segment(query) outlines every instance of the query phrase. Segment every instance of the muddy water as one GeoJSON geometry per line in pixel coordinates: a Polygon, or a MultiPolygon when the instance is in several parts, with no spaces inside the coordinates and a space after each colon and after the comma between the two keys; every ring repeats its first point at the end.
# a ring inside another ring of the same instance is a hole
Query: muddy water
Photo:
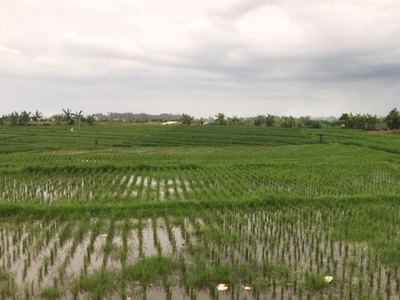
{"type": "MultiPolygon", "coordinates": [[[[293,217],[274,213],[260,212],[252,214],[232,213],[233,212],[205,216],[201,218],[184,218],[178,221],[170,216],[168,222],[162,218],[141,220],[143,226],[140,234],[137,219],[128,220],[131,225],[128,231],[126,243],[127,247],[126,264],[132,264],[140,260],[139,253],[143,251],[144,258],[160,254],[164,256],[183,257],[187,262],[188,270],[191,271],[193,261],[200,259],[211,267],[226,263],[235,265],[240,264],[254,264],[254,277],[264,280],[264,287],[257,296],[251,291],[244,290],[239,283],[222,292],[216,290],[202,289],[190,292],[182,286],[179,272],[171,275],[171,288],[166,291],[161,284],[147,287],[146,295],[142,292],[140,285],[131,287],[127,291],[127,296],[133,299],[286,299],[306,299],[304,277],[307,272],[322,276],[330,275],[334,277],[333,284],[327,285],[324,290],[324,294],[327,298],[330,293],[338,299],[345,299],[349,297],[349,289],[355,296],[362,280],[362,288],[378,298],[397,299],[396,282],[393,274],[388,284],[387,269],[367,245],[332,240],[329,236],[329,228],[325,228],[323,219],[316,211],[310,221],[297,215],[290,222],[282,221],[293,217]],[[260,268],[267,262],[275,268],[263,275],[260,268]],[[282,265],[289,271],[287,278],[280,278],[278,273],[282,265]],[[293,289],[293,279],[296,275],[298,290],[293,289]],[[272,281],[276,277],[276,291],[272,287],[272,281]],[[140,250],[140,235],[144,239],[140,250]],[[385,292],[390,287],[388,296],[385,292]]],[[[58,236],[64,225],[51,222],[43,226],[38,223],[4,227],[0,232],[0,243],[1,253],[0,264],[15,275],[16,283],[21,291],[26,284],[33,286],[36,296],[44,286],[53,285],[54,279],[61,281],[66,289],[63,293],[64,299],[70,299],[70,288],[83,271],[89,273],[102,267],[109,269],[122,269],[121,253],[124,243],[122,232],[123,220],[116,221],[113,237],[108,237],[107,233],[111,222],[105,221],[94,237],[93,251],[87,255],[93,228],[97,220],[93,218],[88,226],[83,238],[79,240],[73,235],[81,225],[79,222],[66,223],[72,232],[69,238],[61,245],[58,236]],[[23,240],[30,238],[31,249],[23,251],[23,240]],[[105,257],[105,248],[108,241],[110,253],[105,257]],[[29,255],[30,265],[24,267],[29,255]],[[26,277],[22,278],[25,267],[26,277]]],[[[110,299],[121,299],[120,291],[116,290],[110,299]]],[[[320,299],[319,293],[310,292],[310,299],[320,299]]],[[[87,299],[91,295],[81,294],[79,299],[87,299]]],[[[124,183],[131,179],[125,178],[124,183]]]]}
{"type": "Polygon", "coordinates": [[[164,201],[171,197],[175,197],[182,198],[187,193],[193,190],[192,185],[188,180],[181,180],[177,178],[160,179],[132,174],[119,174],[111,181],[105,178],[95,178],[90,179],[83,177],[79,177],[66,180],[64,177],[60,178],[55,177],[47,180],[41,178],[31,179],[27,181],[23,178],[12,178],[4,181],[0,192],[1,200],[12,202],[18,202],[35,201],[44,204],[49,204],[64,199],[71,199],[83,202],[90,201],[94,199],[100,199],[105,196],[112,197],[132,197],[149,200],[164,201]],[[104,186],[111,187],[106,191],[104,191],[104,186]]]}
{"type": "MultiPolygon", "coordinates": [[[[215,291],[212,296],[208,289],[204,290],[198,290],[190,292],[186,292],[183,288],[173,287],[169,295],[164,289],[156,288],[152,288],[147,291],[146,299],[149,300],[171,299],[172,300],[193,300],[191,299],[204,300],[216,299],[225,300],[231,300],[240,299],[255,300],[258,298],[250,291],[243,290],[238,289],[238,291],[215,291]]],[[[259,299],[274,299],[266,293],[262,296],[260,295],[259,299]]],[[[277,298],[279,294],[276,293],[275,295],[277,298]]]]}

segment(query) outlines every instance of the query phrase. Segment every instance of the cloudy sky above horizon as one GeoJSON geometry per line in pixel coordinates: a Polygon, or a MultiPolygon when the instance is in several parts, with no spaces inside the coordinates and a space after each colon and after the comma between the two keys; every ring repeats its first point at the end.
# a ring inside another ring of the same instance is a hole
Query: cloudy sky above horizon
{"type": "Polygon", "coordinates": [[[83,110],[84,114],[115,112],[153,113],[186,113],[199,117],[207,117],[222,112],[229,116],[253,116],[259,114],[329,116],[340,116],[342,112],[369,113],[385,116],[393,107],[400,108],[400,2],[396,0],[279,0],[202,0],[139,1],[123,0],[0,0],[0,115],[23,110],[33,111],[38,110],[49,116],[64,109],[83,110]]]}

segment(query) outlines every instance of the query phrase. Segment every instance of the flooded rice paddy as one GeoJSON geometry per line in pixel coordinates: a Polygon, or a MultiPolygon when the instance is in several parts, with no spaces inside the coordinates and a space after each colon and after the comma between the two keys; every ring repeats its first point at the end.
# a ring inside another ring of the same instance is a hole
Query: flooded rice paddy
{"type": "Polygon", "coordinates": [[[183,213],[174,216],[146,218],[92,218],[83,216],[79,221],[57,219],[38,221],[21,221],[14,223],[2,223],[0,229],[0,261],[2,282],[0,290],[3,299],[41,299],[53,294],[53,299],[221,299],[395,299],[399,297],[400,272],[382,260],[375,250],[367,244],[345,239],[332,227],[333,223],[348,216],[348,211],[339,209],[329,210],[300,209],[270,210],[264,209],[253,213],[237,212],[232,210],[204,211],[192,216],[183,213]],[[218,284],[226,284],[227,288],[224,292],[217,290],[218,284]],[[324,276],[333,276],[333,281],[329,283],[324,282],[324,276]]]}
{"type": "Polygon", "coordinates": [[[309,172],[301,178],[291,179],[292,174],[273,174],[279,171],[276,166],[272,167],[256,166],[253,172],[240,165],[223,170],[202,168],[166,172],[162,170],[154,169],[144,172],[124,172],[117,170],[104,172],[100,169],[89,169],[74,167],[70,169],[60,171],[40,169],[40,173],[7,173],[0,176],[0,198],[2,202],[15,203],[26,203],[49,204],[72,201],[78,203],[115,203],[152,201],[157,202],[172,200],[201,200],[224,197],[241,197],[271,195],[296,196],[320,196],[324,195],[339,196],[366,194],[376,194],[380,195],[384,193],[398,194],[400,190],[400,177],[392,171],[374,167],[359,170],[343,176],[342,169],[318,169],[305,166],[300,170],[309,172]]]}

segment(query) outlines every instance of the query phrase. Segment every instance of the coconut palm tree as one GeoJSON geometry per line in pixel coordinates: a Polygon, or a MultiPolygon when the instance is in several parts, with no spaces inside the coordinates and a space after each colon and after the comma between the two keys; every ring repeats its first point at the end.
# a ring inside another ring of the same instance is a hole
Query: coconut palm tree
{"type": "Polygon", "coordinates": [[[217,113],[219,114],[215,115],[217,124],[220,125],[226,125],[227,123],[226,118],[224,113],[217,113]]]}
{"type": "Polygon", "coordinates": [[[42,113],[40,113],[37,109],[35,113],[32,117],[32,120],[36,122],[37,126],[39,122],[41,119],[42,121],[42,113]]]}
{"type": "Polygon", "coordinates": [[[236,116],[238,115],[235,115],[230,118],[228,118],[228,124],[234,126],[241,124],[240,123],[240,119],[236,116]]]}
{"type": "Polygon", "coordinates": [[[67,110],[63,109],[62,108],[63,114],[63,118],[66,122],[69,125],[73,125],[74,123],[73,115],[72,111],[68,108],[67,110]]]}
{"type": "Polygon", "coordinates": [[[71,115],[78,121],[78,126],[80,129],[83,117],[82,110],[78,112],[79,111],[77,111],[71,115]]]}
{"type": "Polygon", "coordinates": [[[31,112],[23,111],[22,111],[19,116],[19,123],[21,126],[25,126],[28,125],[29,122],[31,117],[31,112]]]}
{"type": "Polygon", "coordinates": [[[19,113],[15,111],[16,112],[13,112],[7,115],[7,118],[8,120],[12,126],[16,126],[18,124],[19,120],[19,113]]]}

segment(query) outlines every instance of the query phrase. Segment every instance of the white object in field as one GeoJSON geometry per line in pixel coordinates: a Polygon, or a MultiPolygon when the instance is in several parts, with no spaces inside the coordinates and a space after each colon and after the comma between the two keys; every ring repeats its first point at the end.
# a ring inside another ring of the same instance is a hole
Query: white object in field
{"type": "Polygon", "coordinates": [[[324,280],[326,283],[331,283],[329,282],[333,281],[333,277],[331,276],[326,276],[325,275],[324,280]]]}
{"type": "Polygon", "coordinates": [[[224,291],[228,289],[228,286],[225,284],[219,284],[217,287],[218,290],[220,291],[224,291]]]}
{"type": "Polygon", "coordinates": [[[75,129],[71,128],[71,132],[74,132],[74,130],[75,129]]]}
{"type": "Polygon", "coordinates": [[[243,289],[248,291],[252,290],[251,286],[247,285],[245,285],[241,287],[243,288],[243,289]]]}
{"type": "Polygon", "coordinates": [[[105,234],[101,234],[101,237],[107,237],[109,235],[105,234]]]}

